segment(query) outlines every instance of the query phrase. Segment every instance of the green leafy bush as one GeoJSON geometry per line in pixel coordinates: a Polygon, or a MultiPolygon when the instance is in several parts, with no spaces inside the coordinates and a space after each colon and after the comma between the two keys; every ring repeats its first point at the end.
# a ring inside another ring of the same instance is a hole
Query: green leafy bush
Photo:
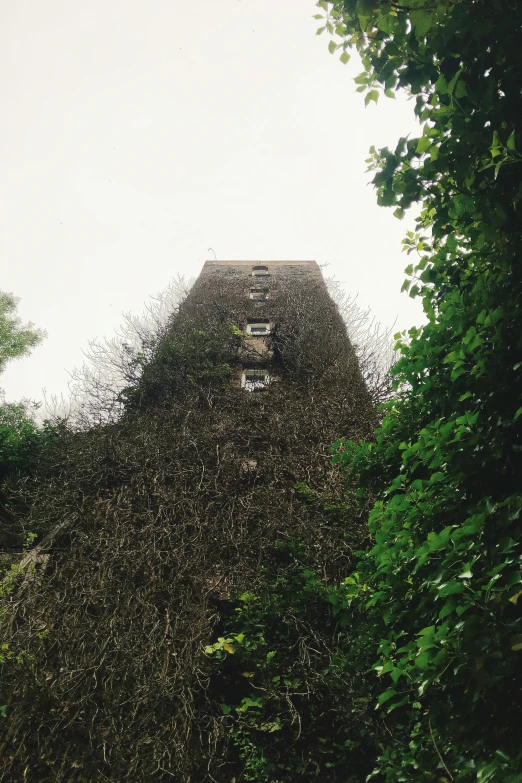
{"type": "Polygon", "coordinates": [[[237,774],[244,780],[271,783],[326,780],[353,783],[364,779],[371,769],[376,750],[371,689],[367,678],[352,667],[350,651],[354,639],[347,639],[333,615],[329,592],[323,577],[306,566],[306,555],[296,542],[278,541],[272,556],[270,572],[265,574],[265,586],[261,594],[245,593],[238,597],[217,641],[206,647],[206,653],[213,659],[213,672],[210,691],[220,703],[225,720],[225,730],[235,749],[237,774]]]}
{"type": "Polygon", "coordinates": [[[416,232],[408,232],[404,245],[408,253],[417,255],[402,289],[422,298],[427,324],[396,337],[401,357],[394,369],[396,397],[384,407],[386,415],[373,444],[337,443],[335,457],[363,493],[369,491],[378,498],[369,520],[375,544],[363,555],[357,571],[331,596],[337,614],[347,626],[358,624],[363,649],[370,645],[376,650],[374,668],[382,684],[378,704],[389,713],[390,734],[370,779],[397,781],[521,781],[522,757],[519,741],[522,633],[521,605],[521,437],[520,374],[522,370],[522,338],[520,253],[522,236],[519,211],[522,188],[520,57],[518,34],[522,20],[520,4],[513,2],[415,2],[403,4],[346,1],[320,4],[327,29],[336,36],[329,50],[341,49],[344,62],[353,46],[361,53],[364,71],[356,80],[368,103],[401,88],[413,96],[422,131],[418,138],[401,138],[395,149],[371,150],[370,164],[380,204],[393,207],[399,219],[412,204],[422,203],[416,232]]]}

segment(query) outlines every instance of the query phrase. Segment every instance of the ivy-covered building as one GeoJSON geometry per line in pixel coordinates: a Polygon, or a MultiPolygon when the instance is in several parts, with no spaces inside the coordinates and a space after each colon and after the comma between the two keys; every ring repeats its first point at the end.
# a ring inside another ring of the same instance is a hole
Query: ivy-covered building
{"type": "Polygon", "coordinates": [[[362,781],[368,770],[363,752],[352,759],[349,751],[355,735],[360,748],[365,727],[350,699],[350,676],[331,652],[337,630],[328,599],[328,587],[344,576],[366,536],[365,512],[344,492],[343,479],[331,464],[331,444],[342,437],[368,438],[377,416],[344,325],[314,261],[209,261],[163,335],[146,356],[140,349],[126,357],[138,380],[118,393],[120,412],[117,419],[67,434],[57,455],[20,489],[30,510],[25,529],[55,532],[33,560],[37,565],[11,579],[2,632],[10,653],[2,668],[0,703],[6,703],[6,719],[0,727],[0,779],[23,783],[150,783],[220,781],[362,781]]]}

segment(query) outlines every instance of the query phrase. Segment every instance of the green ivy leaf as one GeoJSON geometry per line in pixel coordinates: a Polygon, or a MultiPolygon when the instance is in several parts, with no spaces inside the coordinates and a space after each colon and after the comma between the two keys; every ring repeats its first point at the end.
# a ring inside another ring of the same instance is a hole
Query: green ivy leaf
{"type": "Polygon", "coordinates": [[[371,101],[378,102],[379,94],[377,90],[373,89],[369,91],[365,97],[365,105],[368,106],[371,101]]]}
{"type": "Polygon", "coordinates": [[[431,148],[432,144],[431,139],[426,136],[422,136],[418,141],[416,149],[417,152],[422,154],[431,148]]]}
{"type": "Polygon", "coordinates": [[[397,695],[397,691],[394,689],[389,689],[379,695],[377,702],[376,709],[381,706],[392,698],[397,695]]]}
{"type": "Polygon", "coordinates": [[[393,34],[396,30],[398,26],[399,22],[397,16],[390,13],[387,13],[379,18],[377,22],[377,28],[383,32],[389,34],[393,34]]]}
{"type": "Polygon", "coordinates": [[[413,31],[417,38],[423,38],[431,28],[435,25],[437,20],[436,15],[434,12],[427,10],[410,11],[410,19],[413,31]]]}

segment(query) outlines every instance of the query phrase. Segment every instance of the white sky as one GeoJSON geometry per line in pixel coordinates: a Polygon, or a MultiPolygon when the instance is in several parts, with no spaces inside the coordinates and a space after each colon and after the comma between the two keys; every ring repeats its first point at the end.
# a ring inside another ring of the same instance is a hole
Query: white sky
{"type": "Polygon", "coordinates": [[[48,338],[30,357],[11,363],[0,380],[8,399],[67,393],[68,371],[83,361],[82,352],[91,337],[110,336],[121,322],[121,312],[141,312],[147,298],[164,288],[175,274],[197,275],[212,246],[219,259],[315,259],[336,275],[383,324],[406,328],[422,320],[420,304],[399,293],[408,261],[399,243],[409,225],[393,218],[392,211],[378,207],[365,162],[370,144],[391,145],[415,128],[412,102],[387,100],[366,108],[351,79],[361,69],[353,61],[346,67],[328,53],[326,33],[317,38],[314,0],[48,0],[0,0],[0,211],[0,288],[21,297],[20,316],[47,330],[48,338]]]}

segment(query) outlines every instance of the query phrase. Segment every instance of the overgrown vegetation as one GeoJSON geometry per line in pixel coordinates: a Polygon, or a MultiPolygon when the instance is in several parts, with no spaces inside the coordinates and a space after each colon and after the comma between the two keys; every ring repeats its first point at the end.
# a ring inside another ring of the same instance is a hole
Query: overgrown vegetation
{"type": "MultiPolygon", "coordinates": [[[[27,402],[7,403],[0,388],[0,548],[20,544],[20,532],[14,519],[7,507],[6,482],[13,477],[27,474],[34,464],[35,451],[40,434],[34,420],[34,406],[27,402]]],[[[0,291],[0,374],[5,368],[7,363],[28,354],[44,337],[45,333],[35,328],[33,324],[23,324],[16,311],[18,300],[11,294],[0,291]]]]}
{"type": "MultiPolygon", "coordinates": [[[[337,635],[335,651],[358,674],[373,668],[377,695],[367,677],[357,680],[356,699],[374,701],[377,709],[369,730],[379,748],[369,780],[408,781],[522,781],[522,758],[519,741],[522,634],[520,603],[521,589],[520,395],[517,387],[522,366],[520,248],[521,150],[521,56],[518,39],[522,21],[519,3],[457,2],[414,0],[406,5],[376,2],[322,2],[321,24],[333,37],[328,48],[346,63],[353,47],[361,54],[364,70],[356,80],[367,104],[400,88],[413,96],[421,130],[419,137],[400,139],[395,149],[371,150],[370,164],[380,204],[393,207],[399,219],[411,205],[422,204],[416,232],[407,233],[404,249],[418,257],[408,268],[404,290],[423,299],[427,325],[396,337],[401,357],[393,371],[396,394],[384,407],[385,417],[374,442],[338,441],[333,459],[345,468],[350,489],[379,497],[369,518],[373,544],[361,554],[359,564],[340,586],[326,591],[344,633],[337,635]]],[[[253,780],[302,779],[274,766],[253,780]]],[[[299,607],[299,595],[288,578],[282,591],[299,607]]],[[[353,744],[352,757],[364,756],[364,743],[353,744]]],[[[337,748],[336,759],[342,764],[343,751],[337,748]]]]}
{"type": "MultiPolygon", "coordinates": [[[[98,377],[90,401],[93,424],[69,430],[52,462],[41,465],[38,475],[19,484],[19,494],[29,508],[25,524],[41,533],[61,525],[50,546],[9,584],[18,585],[6,598],[4,628],[11,649],[24,652],[23,665],[14,657],[3,664],[1,695],[7,707],[1,751],[3,775],[19,781],[165,780],[246,780],[257,774],[283,774],[295,767],[303,779],[315,780],[323,767],[328,780],[345,780],[345,770],[322,764],[335,764],[335,745],[360,744],[365,716],[345,695],[353,676],[333,652],[338,629],[324,588],[339,581],[367,537],[364,511],[344,498],[342,479],[331,465],[329,447],[339,429],[355,438],[368,437],[378,420],[340,317],[319,278],[271,279],[270,311],[275,321],[266,354],[243,335],[247,318],[258,317],[263,306],[249,300],[248,272],[200,279],[144,362],[139,344],[124,354],[138,382],[113,389],[122,411],[111,421],[115,397],[101,395],[99,416],[93,406],[99,392],[98,377]],[[237,387],[240,363],[268,366],[277,378],[266,392],[247,394],[237,387]],[[253,695],[277,674],[261,666],[275,650],[283,673],[258,711],[253,695]],[[337,726],[336,711],[341,706],[351,722],[346,728],[337,726]],[[316,704],[308,717],[293,710],[316,704]],[[312,598],[292,605],[295,592],[312,598]],[[328,512],[319,494],[329,492],[328,512]],[[274,738],[281,722],[281,741],[274,738]],[[275,618],[288,611],[282,623],[275,618]]],[[[366,752],[349,760],[353,781],[371,769],[373,737],[368,736],[366,752]]]]}
{"type": "Polygon", "coordinates": [[[332,597],[339,618],[350,627],[356,622],[364,648],[374,649],[374,668],[382,683],[378,704],[390,714],[390,734],[383,742],[372,780],[521,781],[522,757],[519,737],[522,639],[521,608],[521,414],[519,385],[522,368],[520,253],[521,249],[522,143],[521,53],[518,37],[522,24],[522,10],[518,2],[456,2],[415,0],[407,4],[346,1],[320,4],[324,26],[334,35],[329,49],[340,49],[345,62],[352,47],[360,52],[365,71],[356,79],[367,103],[401,88],[413,96],[421,130],[418,138],[401,138],[395,149],[372,150],[370,163],[380,204],[394,207],[398,218],[413,204],[422,203],[416,233],[408,233],[404,246],[418,258],[409,266],[405,290],[422,298],[428,324],[397,338],[401,357],[394,369],[396,397],[386,405],[386,415],[374,444],[340,443],[336,459],[348,470],[352,482],[379,494],[370,521],[374,542],[354,573],[332,597]]]}
{"type": "Polygon", "coordinates": [[[367,104],[402,88],[414,97],[421,130],[417,138],[400,139],[395,149],[373,150],[369,161],[380,204],[393,207],[399,219],[411,205],[421,204],[416,232],[407,234],[404,247],[414,258],[404,288],[423,299],[427,325],[398,336],[393,398],[385,401],[380,427],[372,403],[387,397],[374,352],[363,374],[376,382],[369,394],[338,315],[321,288],[281,284],[271,302],[279,314],[268,354],[255,357],[241,333],[247,318],[260,313],[246,298],[247,285],[232,274],[223,286],[202,279],[162,335],[121,352],[117,385],[95,382],[84,424],[64,439],[59,458],[18,489],[38,530],[64,523],[49,555],[4,601],[8,638],[25,657],[4,662],[2,687],[8,695],[2,757],[4,774],[15,781],[225,781],[357,783],[364,781],[463,783],[521,782],[520,691],[522,683],[521,408],[518,384],[522,368],[520,249],[521,150],[521,8],[512,1],[412,0],[407,6],[370,0],[320,1],[322,27],[333,35],[329,48],[347,62],[351,47],[359,50],[365,71],[356,79],[367,104]],[[241,394],[235,384],[239,364],[246,356],[263,367],[269,362],[281,381],[262,394],[241,394]],[[335,463],[343,469],[345,486],[327,458],[331,441],[335,463]]]}

